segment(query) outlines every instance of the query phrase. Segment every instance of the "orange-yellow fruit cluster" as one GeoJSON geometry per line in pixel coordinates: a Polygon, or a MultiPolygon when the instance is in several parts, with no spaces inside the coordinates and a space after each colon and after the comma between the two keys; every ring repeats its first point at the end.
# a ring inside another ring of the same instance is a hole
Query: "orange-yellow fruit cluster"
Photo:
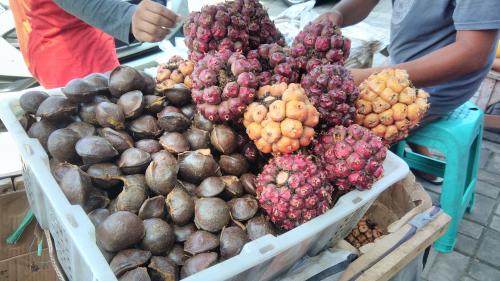
{"type": "Polygon", "coordinates": [[[319,123],[319,113],[309,101],[302,87],[298,84],[287,84],[283,82],[278,84],[270,85],[261,87],[258,91],[258,101],[249,105],[244,115],[244,124],[249,138],[255,142],[257,148],[264,153],[283,154],[289,154],[297,150],[302,146],[308,146],[311,142],[315,134],[314,127],[319,123]]]}
{"type": "Polygon", "coordinates": [[[355,104],[357,112],[356,119],[356,123],[372,130],[374,133],[383,138],[386,143],[391,144],[406,137],[409,131],[417,126],[425,114],[429,106],[428,101],[429,94],[420,89],[416,89],[411,83],[408,73],[404,70],[398,69],[387,69],[372,75],[367,79],[361,83],[359,97],[355,104]]]}
{"type": "Polygon", "coordinates": [[[192,86],[192,81],[191,74],[194,68],[194,63],[179,56],[173,56],[167,63],[159,65],[156,78],[157,82],[156,91],[160,93],[165,90],[172,87],[177,84],[182,83],[191,90],[192,86]]]}

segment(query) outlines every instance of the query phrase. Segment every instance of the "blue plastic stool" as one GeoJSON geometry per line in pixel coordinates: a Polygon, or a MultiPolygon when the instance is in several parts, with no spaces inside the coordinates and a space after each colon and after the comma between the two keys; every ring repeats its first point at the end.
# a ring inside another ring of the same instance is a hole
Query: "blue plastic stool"
{"type": "Polygon", "coordinates": [[[446,233],[437,240],[433,247],[439,252],[446,253],[453,250],[460,221],[463,217],[465,210],[470,212],[474,203],[474,189],[476,185],[483,126],[483,112],[471,102],[467,102],[446,116],[415,131],[405,140],[399,142],[395,147],[396,153],[407,162],[410,168],[444,178],[441,190],[440,204],[443,209],[452,219],[446,233]],[[409,151],[405,149],[407,142],[425,146],[442,152],[445,156],[445,162],[409,151]]]}

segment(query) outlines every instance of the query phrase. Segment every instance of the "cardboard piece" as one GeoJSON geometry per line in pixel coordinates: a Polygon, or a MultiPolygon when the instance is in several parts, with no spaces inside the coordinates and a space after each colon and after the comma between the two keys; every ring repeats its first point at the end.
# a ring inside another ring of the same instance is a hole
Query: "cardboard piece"
{"type": "MultiPolygon", "coordinates": [[[[416,215],[425,211],[432,207],[432,201],[430,197],[421,185],[415,180],[415,176],[410,172],[406,178],[398,182],[382,193],[366,213],[367,218],[376,223],[384,230],[384,234],[373,242],[365,245],[358,250],[362,255],[349,266],[342,276],[341,280],[348,280],[359,272],[368,268],[375,261],[398,242],[406,234],[410,227],[407,223],[416,215]]],[[[345,249],[348,250],[344,242],[336,244],[335,248],[345,249]]]]}
{"type": "MultiPolygon", "coordinates": [[[[43,251],[43,255],[39,258],[36,254],[37,242],[38,240],[35,235],[36,220],[32,221],[16,244],[12,245],[6,244],[5,239],[11,232],[17,228],[29,208],[29,204],[24,191],[16,191],[0,196],[0,281],[32,280],[47,281],[56,280],[55,275],[50,263],[50,260],[47,249],[43,251]]],[[[44,248],[47,244],[45,240],[44,244],[44,248]]]]}

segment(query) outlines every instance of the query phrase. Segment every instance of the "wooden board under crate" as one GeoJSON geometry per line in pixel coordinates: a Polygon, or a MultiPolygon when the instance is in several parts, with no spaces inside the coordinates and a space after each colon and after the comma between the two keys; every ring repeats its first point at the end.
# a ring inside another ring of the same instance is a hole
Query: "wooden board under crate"
{"type": "MultiPolygon", "coordinates": [[[[482,83],[479,89],[479,93],[477,99],[475,103],[481,110],[486,111],[487,107],[500,101],[500,72],[494,71],[492,69],[482,83]]],[[[500,116],[496,115],[485,114],[485,128],[500,128],[500,116]]]]}

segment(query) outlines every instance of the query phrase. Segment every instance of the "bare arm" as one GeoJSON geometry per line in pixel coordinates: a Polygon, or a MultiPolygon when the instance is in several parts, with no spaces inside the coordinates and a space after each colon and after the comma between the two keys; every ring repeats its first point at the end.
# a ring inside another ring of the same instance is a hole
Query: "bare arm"
{"type": "Polygon", "coordinates": [[[492,69],[496,71],[500,71],[500,58],[496,58],[494,61],[492,68],[492,69]]]}
{"type": "Polygon", "coordinates": [[[380,0],[343,0],[334,6],[333,10],[322,15],[317,20],[328,19],[341,26],[342,27],[353,25],[365,19],[377,4],[380,0]]]}
{"type": "MultiPolygon", "coordinates": [[[[400,64],[388,66],[392,68],[399,68],[407,70],[413,83],[418,87],[422,87],[435,85],[452,80],[481,69],[487,62],[488,57],[495,41],[498,30],[461,30],[457,31],[456,42],[445,47],[430,53],[420,58],[400,64]]],[[[357,84],[361,82],[371,74],[383,68],[370,68],[368,69],[352,69],[354,78],[357,84]]]]}

